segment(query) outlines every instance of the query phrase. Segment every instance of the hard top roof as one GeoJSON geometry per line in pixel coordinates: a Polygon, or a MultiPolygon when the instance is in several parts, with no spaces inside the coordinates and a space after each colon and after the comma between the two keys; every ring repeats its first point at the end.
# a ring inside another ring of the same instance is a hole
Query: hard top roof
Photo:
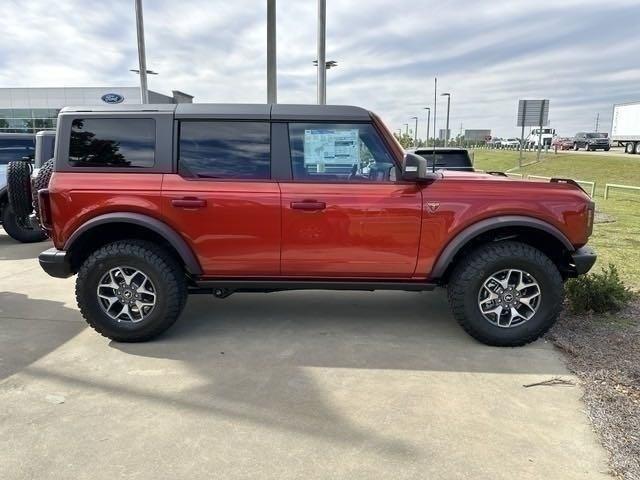
{"type": "Polygon", "coordinates": [[[183,119],[197,118],[243,120],[270,120],[325,121],[348,121],[359,122],[371,120],[369,111],[360,107],[341,105],[268,104],[228,104],[182,103],[180,104],[128,104],[70,107],[66,107],[61,110],[62,113],[97,112],[169,112],[175,112],[175,117],[183,119]]]}

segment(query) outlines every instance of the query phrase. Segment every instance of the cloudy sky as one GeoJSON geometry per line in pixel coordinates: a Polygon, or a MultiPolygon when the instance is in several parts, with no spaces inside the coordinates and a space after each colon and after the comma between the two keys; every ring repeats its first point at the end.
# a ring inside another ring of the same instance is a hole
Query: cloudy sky
{"type": "MultiPolygon", "coordinates": [[[[563,135],[594,128],[596,113],[600,113],[601,129],[609,130],[613,103],[640,100],[640,34],[637,21],[640,17],[640,0],[557,0],[544,2],[480,0],[328,0],[327,59],[339,61],[339,67],[328,72],[328,102],[360,105],[378,112],[390,127],[397,130],[415,114],[425,117],[423,107],[433,105],[433,78],[437,75],[440,90],[452,92],[451,124],[454,134],[462,128],[490,128],[498,136],[516,136],[515,118],[518,98],[550,98],[550,122],[563,135]]],[[[150,88],[167,94],[174,88],[193,94],[199,102],[266,102],[266,0],[144,0],[148,67],[161,74],[150,78],[150,88]]],[[[3,39],[0,49],[0,87],[33,86],[136,86],[138,78],[128,70],[137,66],[133,0],[3,0],[0,23],[3,39]]],[[[277,0],[279,102],[311,103],[315,101],[316,0],[277,0]]],[[[438,127],[444,128],[445,98],[438,103],[438,127]]],[[[421,119],[420,133],[427,128],[421,119]]]]}

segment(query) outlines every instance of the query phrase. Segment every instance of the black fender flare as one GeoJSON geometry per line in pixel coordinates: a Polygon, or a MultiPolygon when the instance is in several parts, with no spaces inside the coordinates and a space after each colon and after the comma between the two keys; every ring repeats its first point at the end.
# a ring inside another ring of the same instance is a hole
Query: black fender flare
{"type": "Polygon", "coordinates": [[[557,239],[570,252],[575,251],[575,248],[564,234],[559,229],[545,221],[532,217],[516,215],[508,215],[489,218],[473,224],[467,227],[460,232],[451,240],[440,254],[431,272],[430,277],[435,279],[442,277],[458,252],[470,241],[474,238],[483,233],[500,228],[507,227],[529,227],[542,231],[551,235],[557,239]]]}
{"type": "Polygon", "coordinates": [[[165,238],[176,251],[184,263],[187,271],[193,275],[202,275],[202,269],[195,255],[192,250],[186,242],[173,228],[157,219],[146,215],[136,213],[124,212],[119,213],[109,213],[97,216],[89,220],[76,229],[64,244],[64,250],[68,251],[72,248],[74,243],[86,233],[97,226],[113,223],[128,223],[146,228],[165,238]]]}

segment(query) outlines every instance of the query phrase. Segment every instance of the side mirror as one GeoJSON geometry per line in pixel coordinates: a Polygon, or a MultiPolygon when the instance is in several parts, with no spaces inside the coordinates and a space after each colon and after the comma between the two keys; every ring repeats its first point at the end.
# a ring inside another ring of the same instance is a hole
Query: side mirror
{"type": "Polygon", "coordinates": [[[428,169],[427,160],[419,155],[411,153],[406,153],[403,161],[402,174],[402,179],[406,181],[421,182],[426,182],[434,180],[438,176],[433,172],[429,172],[428,169]]]}

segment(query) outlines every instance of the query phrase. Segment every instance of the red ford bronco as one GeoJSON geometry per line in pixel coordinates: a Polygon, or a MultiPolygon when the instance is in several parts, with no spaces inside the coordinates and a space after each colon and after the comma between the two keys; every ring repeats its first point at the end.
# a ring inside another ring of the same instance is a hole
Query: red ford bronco
{"type": "Polygon", "coordinates": [[[597,257],[586,245],[593,226],[594,204],[573,180],[555,179],[548,183],[520,181],[497,175],[427,169],[427,159],[404,151],[377,116],[366,110],[350,106],[182,104],[178,105],[131,105],[67,108],[60,112],[55,151],[55,169],[47,189],[39,191],[40,217],[55,246],[38,257],[42,268],[55,278],[77,274],[76,295],[81,313],[96,331],[116,341],[143,341],[162,333],[174,323],[183,309],[188,293],[209,293],[222,298],[236,292],[266,292],[300,289],[425,291],[446,285],[453,314],[462,327],[475,338],[489,345],[516,346],[535,340],[552,326],[562,308],[564,279],[587,272],[597,257]]]}

